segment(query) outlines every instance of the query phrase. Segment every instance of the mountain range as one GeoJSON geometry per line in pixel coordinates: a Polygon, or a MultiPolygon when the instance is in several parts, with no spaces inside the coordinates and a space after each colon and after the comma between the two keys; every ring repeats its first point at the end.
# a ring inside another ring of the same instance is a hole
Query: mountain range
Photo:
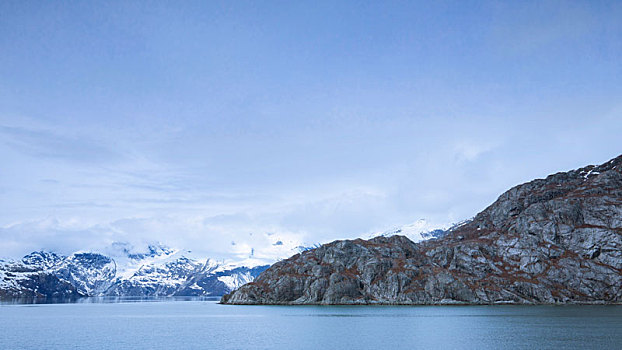
{"type": "MultiPolygon", "coordinates": [[[[143,251],[136,251],[129,243],[117,242],[99,251],[83,251],[65,255],[49,251],[35,251],[18,260],[8,259],[4,260],[0,259],[0,300],[31,299],[69,300],[84,297],[119,297],[222,296],[246,283],[250,282],[269,266],[263,261],[250,258],[243,261],[227,262],[195,256],[191,251],[171,248],[161,244],[151,244],[143,251]]],[[[416,242],[441,235],[447,231],[435,228],[422,219],[414,223],[375,233],[370,236],[385,236],[400,232],[407,234],[416,242]]],[[[320,244],[295,246],[291,254],[317,248],[320,244]]]]}
{"type": "Polygon", "coordinates": [[[191,252],[173,249],[160,245],[150,245],[147,251],[142,253],[132,253],[121,245],[120,253],[112,257],[101,253],[89,252],[78,252],[65,256],[51,252],[41,251],[31,253],[20,260],[0,260],[0,299],[36,298],[67,299],[91,296],[115,296],[148,297],[175,296],[220,296],[252,280],[269,266],[268,265],[246,266],[242,263],[235,264],[220,262],[209,259],[199,259],[192,256],[191,252]]]}

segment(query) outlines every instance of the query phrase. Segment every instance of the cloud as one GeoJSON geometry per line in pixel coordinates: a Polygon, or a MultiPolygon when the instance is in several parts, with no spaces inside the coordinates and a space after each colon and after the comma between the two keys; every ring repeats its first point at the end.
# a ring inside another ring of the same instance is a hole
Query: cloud
{"type": "Polygon", "coordinates": [[[86,226],[77,220],[59,220],[55,218],[48,218],[44,219],[28,221],[15,223],[4,227],[0,227],[0,250],[5,257],[19,257],[36,250],[48,250],[66,254],[76,251],[106,245],[110,238],[110,232],[99,226],[86,226]]]}
{"type": "Polygon", "coordinates": [[[145,249],[148,244],[164,244],[174,248],[188,249],[199,255],[212,258],[242,260],[250,257],[268,262],[289,257],[296,252],[297,247],[311,244],[305,242],[304,234],[284,230],[278,226],[254,223],[241,224],[233,220],[216,224],[210,223],[209,218],[198,216],[165,216],[121,219],[102,224],[93,225],[79,219],[63,220],[53,218],[15,223],[4,227],[0,227],[0,250],[3,256],[16,258],[37,250],[47,250],[67,254],[77,251],[91,250],[96,251],[106,251],[116,243],[122,242],[138,250],[145,249]]]}
{"type": "MultiPolygon", "coordinates": [[[[188,210],[183,208],[139,216],[126,217],[107,221],[78,216],[74,213],[84,206],[92,206],[92,203],[72,203],[63,208],[75,214],[62,217],[54,217],[38,220],[28,220],[0,227],[0,251],[7,255],[15,257],[40,249],[57,251],[66,254],[79,250],[104,250],[116,242],[125,242],[135,247],[143,247],[150,243],[160,243],[182,249],[190,249],[205,256],[221,259],[228,258],[240,260],[251,257],[270,262],[288,257],[297,252],[297,247],[325,243],[335,239],[352,238],[387,229],[401,223],[409,223],[419,218],[413,218],[405,222],[397,221],[392,213],[394,199],[382,192],[366,188],[356,188],[342,193],[307,196],[301,202],[299,198],[283,198],[281,202],[226,209],[215,215],[206,214],[206,210],[188,210]]],[[[108,207],[96,207],[92,210],[104,210],[108,207]]]]}
{"type": "Polygon", "coordinates": [[[493,149],[495,147],[488,142],[470,140],[462,140],[455,142],[454,147],[455,157],[458,162],[469,161],[473,161],[477,159],[480,155],[493,149]]]}
{"type": "Polygon", "coordinates": [[[115,161],[123,158],[121,154],[102,143],[94,141],[96,139],[91,135],[88,137],[76,137],[61,135],[47,130],[26,128],[22,127],[0,126],[0,133],[5,144],[20,152],[36,158],[58,159],[67,161],[83,163],[97,163],[115,161]]]}

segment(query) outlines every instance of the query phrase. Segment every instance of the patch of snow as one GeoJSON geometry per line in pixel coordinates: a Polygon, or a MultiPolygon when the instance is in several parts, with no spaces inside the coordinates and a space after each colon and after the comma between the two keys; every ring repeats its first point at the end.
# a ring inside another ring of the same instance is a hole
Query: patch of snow
{"type": "Polygon", "coordinates": [[[441,230],[445,231],[453,226],[449,224],[439,225],[431,224],[424,219],[421,219],[413,223],[396,227],[390,230],[374,233],[368,236],[368,238],[372,238],[380,236],[386,237],[396,235],[404,235],[414,242],[418,242],[429,239],[434,237],[430,233],[436,230],[441,230]]]}
{"type": "Polygon", "coordinates": [[[251,268],[264,265],[270,265],[272,262],[266,262],[266,260],[254,258],[249,258],[242,260],[227,260],[222,262],[213,272],[220,272],[230,270],[241,267],[246,267],[251,268]]]}
{"type": "Polygon", "coordinates": [[[586,172],[583,176],[584,180],[586,180],[592,175],[597,175],[601,172],[593,170],[596,168],[591,168],[590,170],[586,172]]]}
{"type": "Polygon", "coordinates": [[[245,284],[253,281],[253,277],[251,275],[249,271],[245,273],[238,273],[227,276],[218,276],[218,280],[224,283],[226,286],[232,290],[234,290],[245,284]]]}

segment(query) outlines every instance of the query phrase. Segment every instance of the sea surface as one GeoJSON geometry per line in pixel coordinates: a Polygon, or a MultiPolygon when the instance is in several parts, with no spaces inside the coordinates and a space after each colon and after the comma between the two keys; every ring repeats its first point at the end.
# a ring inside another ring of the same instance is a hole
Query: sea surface
{"type": "Polygon", "coordinates": [[[5,349],[358,349],[622,349],[622,306],[242,306],[220,305],[215,301],[188,299],[129,300],[119,299],[87,299],[77,303],[35,304],[0,304],[0,348],[5,349]]]}

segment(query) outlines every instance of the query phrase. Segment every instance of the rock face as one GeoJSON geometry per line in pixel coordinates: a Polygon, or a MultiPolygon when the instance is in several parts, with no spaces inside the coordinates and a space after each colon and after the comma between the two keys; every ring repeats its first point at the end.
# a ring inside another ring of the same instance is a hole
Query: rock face
{"type": "Polygon", "coordinates": [[[622,303],[622,155],[604,164],[552,175],[517,186],[504,193],[491,205],[470,221],[452,229],[440,238],[415,244],[404,236],[379,237],[369,240],[336,241],[276,263],[252,282],[223,297],[221,303],[238,304],[433,304],[471,303],[480,304],[505,303],[622,303]]]}
{"type": "Polygon", "coordinates": [[[165,247],[150,247],[147,254],[128,254],[114,258],[98,253],[75,253],[68,256],[63,256],[48,252],[33,252],[19,261],[0,261],[0,299],[26,299],[35,298],[58,299],[70,299],[89,296],[124,296],[141,297],[164,296],[220,296],[252,280],[269,266],[265,265],[253,267],[223,265],[208,259],[193,259],[165,247]]]}

